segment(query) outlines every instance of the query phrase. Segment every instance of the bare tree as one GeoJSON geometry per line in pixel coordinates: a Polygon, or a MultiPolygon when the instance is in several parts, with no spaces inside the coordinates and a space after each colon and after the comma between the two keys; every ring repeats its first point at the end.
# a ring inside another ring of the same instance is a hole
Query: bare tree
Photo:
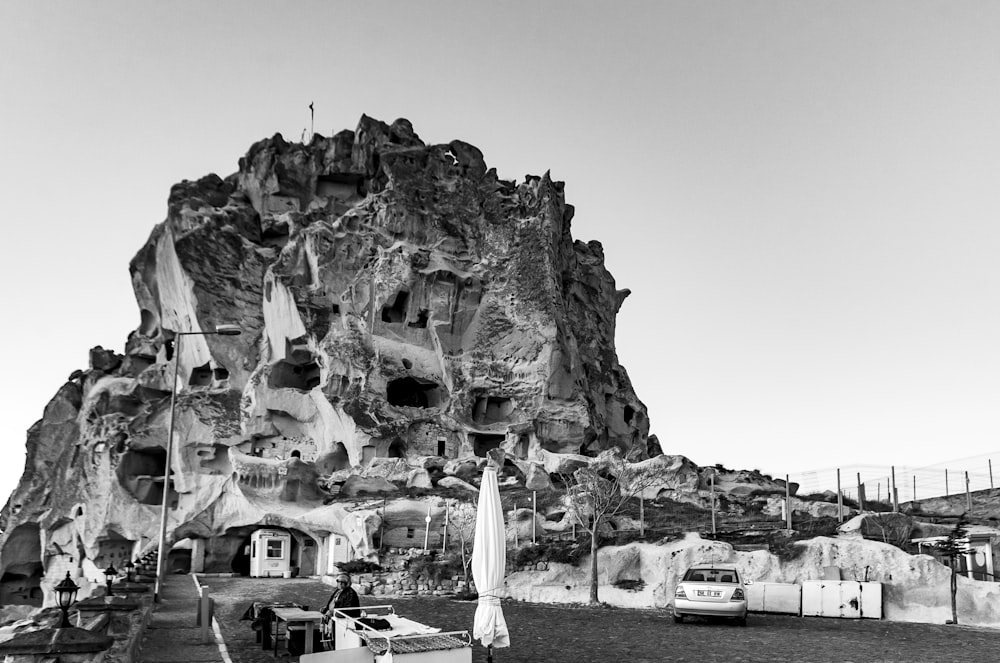
{"type": "Polygon", "coordinates": [[[622,512],[631,500],[637,498],[657,481],[657,475],[649,469],[628,460],[629,454],[622,454],[618,449],[603,453],[586,467],[578,469],[570,475],[565,475],[570,513],[590,537],[591,575],[589,602],[593,604],[599,603],[598,590],[598,567],[597,554],[601,529],[615,516],[622,512]]]}
{"type": "Polygon", "coordinates": [[[448,518],[448,527],[453,536],[453,541],[457,541],[460,551],[464,582],[464,589],[467,594],[470,590],[470,578],[469,574],[472,558],[471,556],[476,522],[476,509],[468,504],[460,502],[452,505],[448,518]]]}
{"type": "Polygon", "coordinates": [[[862,533],[868,538],[877,532],[883,542],[901,548],[909,541],[913,528],[911,518],[904,514],[889,512],[876,512],[866,514],[862,526],[862,533]]]}
{"type": "Polygon", "coordinates": [[[966,526],[967,522],[965,514],[962,514],[951,533],[946,538],[935,545],[936,552],[942,557],[946,558],[951,569],[950,592],[952,615],[952,623],[957,624],[957,578],[959,559],[971,551],[969,544],[966,526]]]}

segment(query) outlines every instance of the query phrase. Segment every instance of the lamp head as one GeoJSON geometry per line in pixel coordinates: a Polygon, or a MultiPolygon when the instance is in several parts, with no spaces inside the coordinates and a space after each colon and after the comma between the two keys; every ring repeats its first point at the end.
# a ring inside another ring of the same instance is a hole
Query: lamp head
{"type": "Polygon", "coordinates": [[[242,329],[237,325],[227,324],[216,325],[215,334],[227,336],[234,336],[242,334],[242,329]]]}
{"type": "Polygon", "coordinates": [[[58,606],[65,612],[74,603],[79,588],[70,577],[68,570],[64,579],[57,584],[54,588],[56,595],[58,606]]]}
{"type": "Polygon", "coordinates": [[[104,574],[106,578],[106,582],[109,596],[111,591],[112,584],[118,572],[114,567],[112,563],[109,563],[109,566],[104,570],[104,574]]]}

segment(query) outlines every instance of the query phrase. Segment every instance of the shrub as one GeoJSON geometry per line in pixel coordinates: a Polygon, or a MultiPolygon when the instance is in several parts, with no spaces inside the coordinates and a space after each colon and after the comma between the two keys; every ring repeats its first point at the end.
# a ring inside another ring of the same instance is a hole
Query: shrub
{"type": "Polygon", "coordinates": [[[514,553],[513,561],[515,566],[519,567],[532,565],[541,562],[567,563],[576,566],[582,557],[589,552],[589,542],[585,541],[585,536],[573,541],[555,541],[523,546],[514,553]]]}
{"type": "Polygon", "coordinates": [[[405,562],[405,568],[414,578],[425,578],[433,584],[440,584],[441,580],[463,574],[461,559],[457,554],[451,553],[444,555],[439,555],[437,551],[433,551],[429,554],[414,557],[405,562]]]}
{"type": "Polygon", "coordinates": [[[613,583],[613,586],[628,591],[640,591],[645,587],[645,582],[640,579],[623,579],[613,583]]]}
{"type": "Polygon", "coordinates": [[[806,550],[806,546],[799,544],[793,539],[785,537],[772,539],[768,543],[770,552],[775,555],[783,562],[790,562],[802,556],[806,550]]]}
{"type": "Polygon", "coordinates": [[[372,573],[382,571],[382,567],[377,563],[365,560],[353,560],[346,562],[337,564],[338,569],[342,572],[352,574],[372,573]]]}

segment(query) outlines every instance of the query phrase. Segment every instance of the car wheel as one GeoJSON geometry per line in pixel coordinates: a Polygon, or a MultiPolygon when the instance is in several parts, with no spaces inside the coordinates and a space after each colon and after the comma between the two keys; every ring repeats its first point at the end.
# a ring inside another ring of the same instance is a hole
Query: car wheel
{"type": "Polygon", "coordinates": [[[683,615],[678,614],[674,614],[673,617],[674,622],[678,624],[683,623],[684,618],[683,615]]]}

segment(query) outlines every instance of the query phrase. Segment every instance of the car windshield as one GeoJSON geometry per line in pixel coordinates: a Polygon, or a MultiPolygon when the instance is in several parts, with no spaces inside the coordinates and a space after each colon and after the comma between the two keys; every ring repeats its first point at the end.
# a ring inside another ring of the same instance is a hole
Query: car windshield
{"type": "Polygon", "coordinates": [[[704,568],[700,569],[689,569],[686,573],[683,579],[684,582],[700,582],[723,583],[739,583],[738,576],[735,570],[731,569],[721,569],[704,568]]]}

